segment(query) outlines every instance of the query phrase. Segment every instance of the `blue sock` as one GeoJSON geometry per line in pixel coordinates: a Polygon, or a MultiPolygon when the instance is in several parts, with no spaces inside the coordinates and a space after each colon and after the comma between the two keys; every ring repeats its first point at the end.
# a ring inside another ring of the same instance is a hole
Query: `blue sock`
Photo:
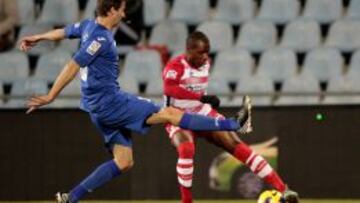
{"type": "Polygon", "coordinates": [[[239,129],[240,127],[239,123],[236,120],[232,119],[216,119],[200,115],[188,113],[184,113],[184,114],[180,122],[179,127],[186,129],[198,131],[235,131],[239,129]]]}
{"type": "Polygon", "coordinates": [[[70,192],[70,203],[75,203],[79,201],[82,197],[88,193],[93,191],[97,188],[101,186],[120,175],[121,173],[120,169],[117,166],[113,160],[111,160],[102,164],[77,186],[72,190],[70,192]]]}

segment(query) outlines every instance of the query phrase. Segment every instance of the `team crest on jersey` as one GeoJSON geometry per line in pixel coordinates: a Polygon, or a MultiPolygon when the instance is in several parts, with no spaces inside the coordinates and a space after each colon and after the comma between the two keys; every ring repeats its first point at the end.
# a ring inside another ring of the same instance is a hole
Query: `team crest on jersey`
{"type": "Polygon", "coordinates": [[[177,75],[177,72],[174,70],[169,70],[166,74],[165,78],[176,79],[177,75]]]}
{"type": "Polygon", "coordinates": [[[100,43],[95,40],[88,46],[88,47],[86,51],[88,53],[91,55],[93,55],[100,49],[101,45],[100,43]]]}

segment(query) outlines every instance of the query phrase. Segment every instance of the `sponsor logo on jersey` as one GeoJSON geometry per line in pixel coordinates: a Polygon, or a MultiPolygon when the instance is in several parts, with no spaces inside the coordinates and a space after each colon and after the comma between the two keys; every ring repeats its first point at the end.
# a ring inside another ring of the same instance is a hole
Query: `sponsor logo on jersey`
{"type": "Polygon", "coordinates": [[[94,40],[88,47],[86,51],[88,53],[91,55],[93,55],[100,49],[101,45],[98,41],[94,40]]]}
{"type": "Polygon", "coordinates": [[[177,75],[177,72],[174,70],[169,70],[166,74],[165,78],[170,79],[176,79],[177,75]]]}

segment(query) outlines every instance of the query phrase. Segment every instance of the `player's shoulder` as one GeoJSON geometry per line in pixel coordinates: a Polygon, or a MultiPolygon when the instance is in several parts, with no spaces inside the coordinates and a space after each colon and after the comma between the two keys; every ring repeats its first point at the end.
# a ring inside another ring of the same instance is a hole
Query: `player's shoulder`
{"type": "Polygon", "coordinates": [[[184,67],[184,65],[182,61],[184,60],[184,54],[180,54],[182,55],[179,55],[169,60],[166,66],[166,68],[176,69],[180,69],[184,67]]]}
{"type": "Polygon", "coordinates": [[[109,36],[108,32],[105,31],[100,29],[101,30],[94,30],[93,32],[89,33],[89,38],[91,41],[95,41],[103,45],[110,44],[111,44],[115,41],[114,40],[112,36],[109,36]]]}

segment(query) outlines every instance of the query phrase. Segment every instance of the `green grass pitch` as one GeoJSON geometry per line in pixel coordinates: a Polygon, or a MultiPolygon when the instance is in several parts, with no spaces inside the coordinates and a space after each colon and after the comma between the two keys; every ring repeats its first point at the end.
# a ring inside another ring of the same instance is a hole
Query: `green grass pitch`
{"type": "MultiPolygon", "coordinates": [[[[170,201],[158,200],[140,201],[131,200],[127,201],[82,201],[82,203],[180,203],[180,201],[170,201]]],[[[305,200],[301,200],[301,203],[360,203],[360,199],[356,200],[340,200],[342,199],[334,200],[314,200],[309,199],[305,200]]],[[[256,201],[254,200],[204,200],[193,201],[196,203],[256,203],[256,201]]],[[[54,203],[54,201],[0,201],[0,203],[54,203]]]]}

